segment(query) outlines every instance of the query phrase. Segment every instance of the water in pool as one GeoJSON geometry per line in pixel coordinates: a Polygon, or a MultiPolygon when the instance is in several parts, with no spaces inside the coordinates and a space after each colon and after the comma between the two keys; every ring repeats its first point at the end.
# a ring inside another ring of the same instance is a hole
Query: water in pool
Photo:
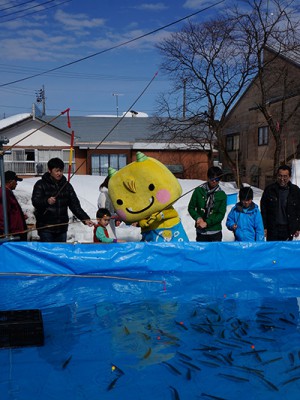
{"type": "Polygon", "coordinates": [[[280,275],[269,271],[266,275],[262,273],[240,272],[217,274],[203,273],[165,276],[167,284],[166,291],[160,284],[132,283],[63,279],[23,279],[17,284],[10,280],[11,289],[2,300],[2,307],[7,308],[14,295],[14,308],[36,308],[36,301],[42,311],[45,337],[44,346],[0,350],[0,361],[1,369],[0,384],[1,400],[59,399],[186,400],[196,399],[257,400],[298,399],[300,384],[300,349],[298,288],[299,273],[291,279],[288,271],[280,275]]]}

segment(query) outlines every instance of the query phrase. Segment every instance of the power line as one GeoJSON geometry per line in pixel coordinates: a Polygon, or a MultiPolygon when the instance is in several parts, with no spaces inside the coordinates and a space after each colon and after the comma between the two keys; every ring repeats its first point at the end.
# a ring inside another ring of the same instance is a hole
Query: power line
{"type": "Polygon", "coordinates": [[[24,12],[28,10],[36,8],[42,6],[46,4],[55,2],[57,0],[49,0],[43,3],[39,3],[38,5],[34,5],[30,7],[20,10],[12,12],[13,13],[8,13],[8,14],[0,16],[0,18],[6,18],[8,16],[24,12]]]}
{"type": "MultiPolygon", "coordinates": [[[[0,13],[1,12],[14,8],[19,7],[23,5],[25,5],[29,3],[33,3],[34,1],[35,0],[32,0],[28,1],[14,5],[12,5],[8,7],[0,9],[0,13]]],[[[3,5],[7,4],[11,4],[9,3],[6,3],[3,5]]]]}
{"type": "MultiPolygon", "coordinates": [[[[61,69],[75,64],[97,56],[127,45],[141,39],[151,35],[181,22],[218,5],[224,2],[226,0],[222,0],[218,2],[204,8],[177,20],[161,27],[153,30],[149,32],[111,47],[103,50],[81,58],[62,65],[39,73],[33,74],[33,75],[3,84],[0,85],[0,87],[4,87],[12,84],[27,80],[56,71],[61,69]]],[[[71,0],[66,0],[69,1],[71,0]]]]}
{"type": "MultiPolygon", "coordinates": [[[[38,13],[43,12],[49,9],[57,7],[61,5],[69,2],[73,0],[66,0],[57,4],[51,5],[53,6],[46,7],[40,10],[34,11],[30,13],[24,14],[23,15],[14,17],[15,18],[8,19],[4,21],[0,21],[0,23],[4,23],[16,20],[17,19],[22,19],[28,16],[38,13]]],[[[39,7],[42,5],[40,4],[37,6],[35,7],[39,7]]],[[[3,16],[0,18],[4,18],[5,17],[3,16]]],[[[52,0],[50,1],[55,1],[56,0],[52,0]]],[[[7,15],[5,16],[6,18],[7,16],[7,15]]],[[[48,3],[49,1],[48,2],[45,3],[48,3]]]]}
{"type": "MultiPolygon", "coordinates": [[[[122,75],[107,75],[91,73],[90,74],[86,73],[74,72],[67,72],[59,71],[61,72],[51,73],[51,76],[64,78],[65,79],[89,79],[96,80],[94,79],[103,80],[119,80],[117,79],[128,81],[147,81],[148,79],[147,77],[139,76],[138,77],[134,76],[134,77],[122,75]]],[[[32,73],[36,72],[37,73],[42,72],[42,70],[37,68],[29,67],[20,67],[12,65],[0,64],[0,71],[9,73],[14,74],[21,74],[25,72],[32,73]]],[[[158,79],[161,80],[168,80],[166,79],[158,79]]],[[[46,72],[44,75],[48,75],[46,72]]]]}

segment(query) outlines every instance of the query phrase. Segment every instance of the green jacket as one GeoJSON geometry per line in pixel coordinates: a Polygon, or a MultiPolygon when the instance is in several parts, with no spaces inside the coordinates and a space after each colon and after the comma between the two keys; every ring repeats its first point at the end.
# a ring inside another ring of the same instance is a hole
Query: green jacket
{"type": "Polygon", "coordinates": [[[194,191],[190,200],[188,207],[188,211],[192,218],[196,221],[200,217],[204,219],[207,224],[206,230],[211,231],[222,231],[222,221],[224,218],[226,212],[227,202],[227,197],[224,191],[220,190],[214,193],[214,206],[210,211],[209,215],[205,216],[205,207],[207,199],[207,192],[205,188],[201,187],[197,187],[194,191]]]}

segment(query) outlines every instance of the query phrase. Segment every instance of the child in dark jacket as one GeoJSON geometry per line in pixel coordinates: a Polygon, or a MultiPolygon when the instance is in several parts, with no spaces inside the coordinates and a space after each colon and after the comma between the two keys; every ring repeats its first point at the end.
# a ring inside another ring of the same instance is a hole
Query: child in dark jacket
{"type": "Polygon", "coordinates": [[[264,241],[264,228],[260,211],[257,205],[253,201],[253,190],[249,187],[244,187],[240,189],[239,196],[239,202],[233,207],[229,213],[227,218],[226,225],[229,230],[233,231],[236,241],[246,241],[250,242],[255,241],[264,241]]]}
{"type": "Polygon", "coordinates": [[[111,217],[111,214],[109,210],[105,208],[99,208],[96,214],[97,219],[98,223],[95,227],[94,230],[94,242],[99,243],[99,242],[104,243],[108,243],[125,242],[122,240],[118,239],[110,238],[108,233],[107,226],[109,225],[111,217]]]}

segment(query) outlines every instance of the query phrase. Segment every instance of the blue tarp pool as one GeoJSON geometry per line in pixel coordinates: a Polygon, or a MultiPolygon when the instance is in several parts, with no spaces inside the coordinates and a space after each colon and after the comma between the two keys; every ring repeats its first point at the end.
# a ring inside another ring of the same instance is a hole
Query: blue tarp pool
{"type": "Polygon", "coordinates": [[[83,244],[5,243],[0,246],[0,311],[40,309],[43,319],[44,345],[40,346],[0,348],[0,393],[3,400],[63,399],[180,400],[202,399],[237,400],[298,399],[300,386],[300,342],[299,309],[300,287],[300,241],[268,243],[184,243],[180,244],[130,243],[106,245],[83,244]]]}

